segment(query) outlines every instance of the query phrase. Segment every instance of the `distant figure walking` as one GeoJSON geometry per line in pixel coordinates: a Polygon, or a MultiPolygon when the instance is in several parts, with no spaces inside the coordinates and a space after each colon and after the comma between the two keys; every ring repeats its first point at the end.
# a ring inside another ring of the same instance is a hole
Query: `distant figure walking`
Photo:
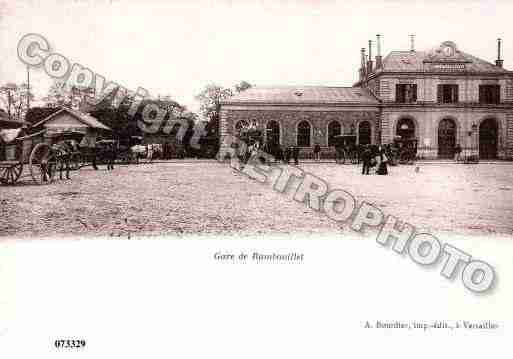
{"type": "Polygon", "coordinates": [[[292,150],[292,154],[294,161],[294,165],[299,165],[299,147],[295,146],[294,146],[292,150]]]}
{"type": "Polygon", "coordinates": [[[369,175],[369,171],[371,166],[371,159],[372,155],[371,150],[369,146],[365,146],[364,150],[363,150],[361,158],[362,160],[362,175],[369,175]]]}
{"type": "Polygon", "coordinates": [[[336,155],[336,160],[335,158],[336,163],[342,163],[343,158],[344,154],[344,148],[341,144],[337,143],[335,147],[336,155]]]}
{"type": "Polygon", "coordinates": [[[117,155],[117,148],[116,143],[113,142],[108,144],[107,149],[106,158],[107,156],[107,170],[112,170],[114,169],[114,165],[117,155]]]}
{"type": "Polygon", "coordinates": [[[459,162],[461,159],[461,155],[462,149],[460,145],[458,144],[457,143],[454,149],[455,156],[454,160],[457,162],[459,162]]]}
{"type": "Polygon", "coordinates": [[[379,175],[388,175],[388,169],[387,167],[388,159],[383,149],[380,149],[379,160],[379,164],[376,173],[379,175]]]}
{"type": "Polygon", "coordinates": [[[289,164],[292,156],[292,149],[289,145],[287,148],[286,146],[284,157],[284,162],[287,164],[289,164]]]}
{"type": "Polygon", "coordinates": [[[276,162],[280,162],[284,160],[284,152],[282,148],[279,144],[276,145],[275,154],[275,158],[276,162]]]}
{"type": "Polygon", "coordinates": [[[317,142],[314,147],[313,154],[314,152],[314,157],[315,161],[319,162],[320,160],[321,152],[321,148],[319,144],[317,142]]]}

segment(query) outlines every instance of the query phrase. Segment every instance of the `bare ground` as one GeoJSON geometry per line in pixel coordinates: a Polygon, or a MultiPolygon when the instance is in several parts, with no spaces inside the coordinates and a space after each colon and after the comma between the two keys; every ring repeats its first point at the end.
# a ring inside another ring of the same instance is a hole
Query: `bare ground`
{"type": "MultiPolygon", "coordinates": [[[[144,165],[118,166],[111,172],[86,168],[74,173],[70,181],[57,181],[49,185],[37,186],[27,180],[16,186],[0,186],[0,235],[12,237],[42,237],[68,235],[96,235],[118,237],[167,234],[214,233],[246,234],[348,232],[348,224],[334,222],[325,216],[231,169],[228,165],[215,162],[179,162],[144,165]]],[[[382,209],[384,213],[393,215],[423,230],[440,233],[513,235],[513,164],[499,164],[459,165],[453,164],[421,164],[418,173],[410,166],[391,167],[389,176],[362,176],[360,167],[351,165],[321,164],[310,163],[299,167],[329,182],[330,188],[343,189],[355,196],[358,201],[368,201],[382,209]]]]}

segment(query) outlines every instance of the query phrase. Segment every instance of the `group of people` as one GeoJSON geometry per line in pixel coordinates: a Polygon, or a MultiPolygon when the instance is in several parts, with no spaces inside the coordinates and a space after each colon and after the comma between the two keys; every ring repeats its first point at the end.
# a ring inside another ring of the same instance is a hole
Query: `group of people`
{"type": "Polygon", "coordinates": [[[104,159],[107,163],[107,170],[113,170],[115,161],[117,157],[117,145],[115,141],[103,141],[101,137],[97,137],[96,134],[88,134],[84,136],[79,146],[84,149],[87,154],[91,159],[91,163],[94,170],[98,170],[98,164],[97,162],[99,157],[104,159]]]}
{"type": "MultiPolygon", "coordinates": [[[[265,153],[272,155],[276,161],[282,162],[288,164],[293,160],[295,165],[299,165],[299,147],[295,146],[289,146],[284,149],[278,144],[272,144],[266,143],[262,146],[258,140],[239,143],[233,143],[232,147],[235,151],[235,156],[231,156],[232,168],[242,169],[244,165],[248,162],[251,157],[258,156],[260,150],[265,153]]],[[[389,159],[387,155],[388,150],[384,147],[373,145],[363,145],[359,157],[359,162],[362,162],[362,175],[370,175],[370,169],[376,167],[375,173],[379,175],[388,175],[388,165],[389,159]]],[[[314,159],[320,161],[321,146],[316,144],[313,149],[314,159]]],[[[260,155],[260,161],[265,162],[266,158],[260,155]]]]}
{"type": "Polygon", "coordinates": [[[362,175],[370,175],[370,169],[374,167],[376,168],[376,174],[381,175],[388,175],[388,162],[389,160],[387,155],[385,149],[379,146],[366,145],[363,150],[361,154],[362,168],[362,175]]]}
{"type": "MultiPolygon", "coordinates": [[[[283,149],[280,145],[276,144],[264,143],[262,146],[260,140],[254,140],[252,141],[237,143],[233,143],[232,147],[235,151],[235,156],[231,156],[232,167],[241,169],[246,164],[247,164],[250,158],[258,157],[262,152],[273,156],[275,161],[290,164],[291,160],[295,165],[299,165],[299,155],[300,151],[298,146],[290,146],[283,149]]],[[[266,162],[265,156],[261,155],[259,159],[262,162],[266,162]]]]}

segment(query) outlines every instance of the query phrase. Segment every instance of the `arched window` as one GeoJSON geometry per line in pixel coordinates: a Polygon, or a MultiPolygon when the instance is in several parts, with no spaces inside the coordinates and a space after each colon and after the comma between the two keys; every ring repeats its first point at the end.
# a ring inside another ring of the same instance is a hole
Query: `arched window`
{"type": "Polygon", "coordinates": [[[244,120],[240,120],[236,123],[235,128],[235,135],[239,136],[242,129],[248,127],[248,122],[244,120]]]}
{"type": "Polygon", "coordinates": [[[272,120],[267,123],[266,127],[267,137],[267,142],[272,145],[276,145],[279,144],[280,138],[280,126],[278,122],[274,120],[272,120]]]}
{"type": "Polygon", "coordinates": [[[340,123],[337,121],[333,121],[328,124],[328,146],[335,146],[337,139],[336,135],[337,136],[341,135],[341,131],[342,132],[340,123]]]}
{"type": "Polygon", "coordinates": [[[297,146],[300,147],[310,147],[311,128],[310,124],[306,121],[301,121],[297,126],[297,146]]]}
{"type": "Polygon", "coordinates": [[[369,122],[368,121],[364,121],[359,124],[358,131],[359,145],[364,145],[371,144],[371,126],[369,122]]]}

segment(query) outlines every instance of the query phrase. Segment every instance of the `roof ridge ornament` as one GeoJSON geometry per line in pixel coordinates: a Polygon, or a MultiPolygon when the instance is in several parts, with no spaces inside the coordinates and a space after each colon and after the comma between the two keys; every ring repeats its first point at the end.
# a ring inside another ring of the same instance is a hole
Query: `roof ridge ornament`
{"type": "Polygon", "coordinates": [[[433,49],[427,54],[426,59],[422,62],[435,63],[456,63],[460,64],[467,63],[472,63],[473,60],[460,51],[457,46],[453,41],[444,41],[437,47],[433,49]]]}

